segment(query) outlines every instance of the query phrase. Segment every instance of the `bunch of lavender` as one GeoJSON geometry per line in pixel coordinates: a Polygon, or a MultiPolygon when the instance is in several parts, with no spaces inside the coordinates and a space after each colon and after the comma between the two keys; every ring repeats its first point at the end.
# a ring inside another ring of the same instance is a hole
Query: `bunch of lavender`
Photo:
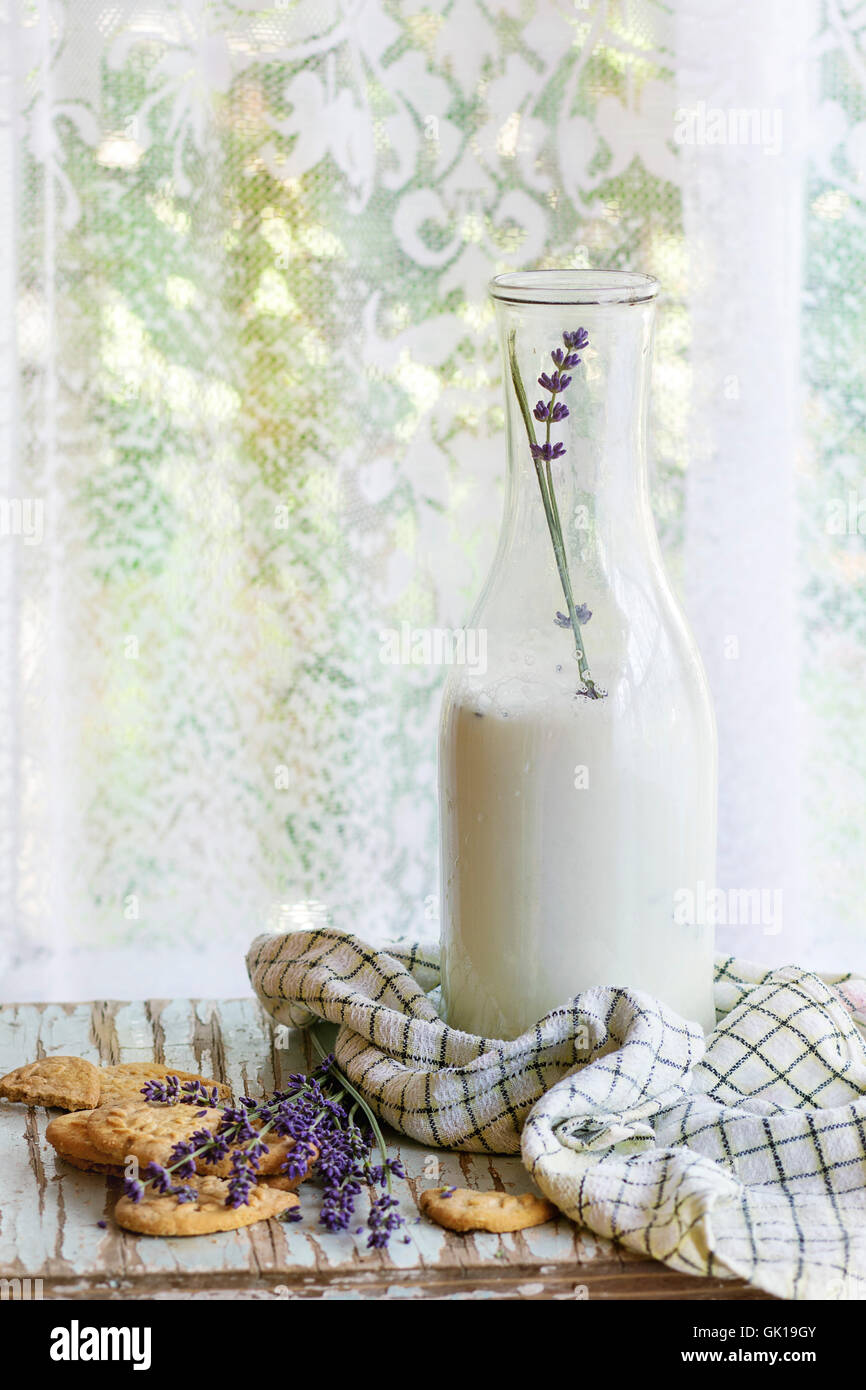
{"type": "MultiPolygon", "coordinates": [[[[183,1184],[196,1173],[196,1160],[215,1165],[231,1153],[226,1204],[234,1208],[248,1204],[250,1192],[256,1182],[262,1155],[268,1152],[267,1134],[296,1141],[281,1170],[291,1178],[304,1177],[310,1167],[320,1176],[324,1190],[319,1220],[331,1232],[350,1228],[357,1198],[365,1188],[368,1192],[367,1245],[371,1248],[385,1248],[391,1236],[404,1224],[392,1191],[392,1177],[405,1178],[400,1162],[387,1157],[383,1136],[372,1111],[336,1067],[332,1056],[326,1055],[313,1038],[324,1060],[311,1075],[291,1074],[286,1087],[261,1102],[245,1096],[236,1104],[220,1104],[216,1090],[208,1091],[199,1081],[180,1084],[177,1077],[148,1082],[141,1092],[148,1101],[218,1108],[222,1113],[215,1129],[203,1128],[173,1147],[167,1165],[147,1164],[142,1180],[127,1178],[123,1189],[136,1202],[141,1200],[148,1185],[161,1194],[174,1194],[179,1202],[195,1201],[196,1190],[183,1184]],[[354,1117],[361,1108],[366,1114],[370,1127],[363,1130],[354,1117]],[[373,1145],[380,1150],[381,1163],[373,1162],[373,1145]]],[[[301,1220],[297,1207],[290,1212],[288,1220],[301,1220]]]]}
{"type": "Polygon", "coordinates": [[[537,382],[549,396],[548,400],[539,400],[531,413],[517,362],[515,330],[508,337],[509,362],[513,384],[525,425],[567,610],[565,614],[557,612],[554,620],[559,626],[572,628],[583,695],[593,699],[602,698],[604,694],[591,678],[581,627],[592,617],[591,610],[584,604],[576,604],[574,600],[552,470],[552,463],[565,455],[566,449],[561,440],[554,441],[551,436],[552,427],[569,417],[569,408],[560,398],[574,379],[568,373],[581,364],[580,352],[589,344],[587,329],[581,327],[572,332],[562,332],[563,346],[554,348],[550,354],[555,368],[552,373],[542,372],[537,382]],[[543,442],[538,443],[533,417],[546,427],[543,442]]]}

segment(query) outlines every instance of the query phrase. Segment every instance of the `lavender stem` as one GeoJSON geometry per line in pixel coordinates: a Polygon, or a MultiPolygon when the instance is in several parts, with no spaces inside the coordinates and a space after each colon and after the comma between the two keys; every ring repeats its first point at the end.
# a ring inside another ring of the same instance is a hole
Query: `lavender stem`
{"type": "MultiPolygon", "coordinates": [[[[601,694],[591,677],[573,596],[559,514],[552,477],[550,461],[546,461],[546,470],[542,469],[540,460],[535,454],[533,446],[537,446],[537,439],[516,357],[516,330],[511,330],[508,337],[508,349],[511,374],[517,400],[526,429],[561,583],[574,638],[579,673],[584,685],[584,693],[592,699],[601,698],[601,694]]],[[[550,430],[554,393],[551,398],[547,420],[546,443],[550,443],[550,430]]]]}

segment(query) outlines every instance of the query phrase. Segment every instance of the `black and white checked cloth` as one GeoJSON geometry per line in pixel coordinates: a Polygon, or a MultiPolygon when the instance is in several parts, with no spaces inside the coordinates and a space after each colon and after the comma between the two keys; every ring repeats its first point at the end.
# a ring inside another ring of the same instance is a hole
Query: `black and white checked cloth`
{"type": "Polygon", "coordinates": [[[794,966],[769,971],[732,958],[719,958],[716,969],[717,1029],[709,1038],[648,995],[598,987],[553,1011],[514,1042],[479,1038],[446,1027],[429,996],[440,983],[437,952],[426,947],[377,949],[350,935],[324,928],[256,938],[247,956],[254,991],[276,1021],[300,1028],[321,1017],[340,1025],[335,1051],[340,1064],[383,1121],[428,1146],[497,1153],[519,1153],[540,1189],[571,1219],[638,1252],[697,1275],[738,1276],[783,1298],[862,1298],[866,1290],[866,983],[851,976],[820,976],[794,966]]]}

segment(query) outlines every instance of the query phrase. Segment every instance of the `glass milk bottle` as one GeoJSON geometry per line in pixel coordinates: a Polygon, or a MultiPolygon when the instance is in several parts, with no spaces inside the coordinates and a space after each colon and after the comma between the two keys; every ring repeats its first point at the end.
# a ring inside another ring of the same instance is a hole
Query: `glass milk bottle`
{"type": "Polygon", "coordinates": [[[714,884],[717,762],[714,716],[701,658],[663,567],[647,494],[646,428],[656,281],[642,274],[569,269],[504,275],[491,282],[504,360],[508,484],[498,552],[469,624],[486,659],[452,671],[444,690],[439,749],[443,1000],[449,1024],[487,1037],[515,1038],[549,1011],[595,985],[627,986],[658,997],[681,1015],[712,1028],[712,926],[696,918],[714,884]]]}

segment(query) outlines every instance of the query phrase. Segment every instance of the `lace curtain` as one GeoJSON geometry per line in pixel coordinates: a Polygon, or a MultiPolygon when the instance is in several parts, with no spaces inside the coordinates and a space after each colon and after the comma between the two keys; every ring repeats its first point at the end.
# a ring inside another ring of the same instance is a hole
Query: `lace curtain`
{"type": "Polygon", "coordinates": [[[740,955],[864,968],[864,733],[864,209],[866,205],[866,9],[849,2],[458,0],[430,7],[407,0],[236,0],[11,0],[4,13],[0,109],[0,335],[0,570],[0,915],[4,997],[236,993],[244,988],[240,953],[262,921],[321,919],[379,938],[429,935],[437,930],[435,742],[441,667],[383,663],[382,631],[459,626],[481,584],[498,529],[503,464],[499,370],[484,283],[497,270],[567,264],[644,269],[662,280],[652,418],[654,508],[664,549],[702,645],[718,709],[721,755],[720,885],[764,894],[771,909],[720,935],[740,955]]]}

